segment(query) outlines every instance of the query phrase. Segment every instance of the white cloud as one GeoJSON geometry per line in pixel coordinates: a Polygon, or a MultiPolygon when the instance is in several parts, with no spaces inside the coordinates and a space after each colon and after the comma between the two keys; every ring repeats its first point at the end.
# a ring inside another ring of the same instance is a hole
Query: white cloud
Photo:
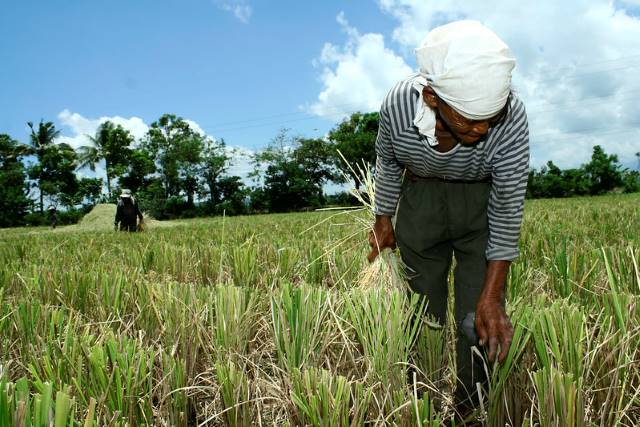
{"type": "Polygon", "coordinates": [[[252,159],[255,152],[252,150],[236,146],[227,146],[227,154],[231,157],[230,166],[227,171],[227,175],[241,177],[245,183],[249,182],[247,175],[253,171],[252,159]]]}
{"type": "Polygon", "coordinates": [[[108,117],[104,116],[96,119],[89,119],[77,113],[73,113],[67,109],[58,114],[58,118],[62,124],[71,130],[71,135],[63,135],[58,138],[57,142],[61,143],[64,142],[70,145],[75,149],[83,145],[89,145],[90,143],[88,136],[94,136],[99,126],[106,121],[110,121],[117,125],[121,125],[124,129],[129,130],[136,140],[140,139],[145,135],[149,128],[139,117],[124,118],[119,116],[108,117]]]}
{"type": "Polygon", "coordinates": [[[218,0],[214,3],[216,3],[220,9],[230,12],[241,22],[245,24],[249,23],[249,21],[253,11],[251,6],[247,4],[245,0],[218,0]]]}
{"type": "MultiPolygon", "coordinates": [[[[87,118],[80,114],[65,109],[57,116],[63,126],[67,128],[70,132],[61,135],[55,142],[60,143],[67,143],[75,149],[83,145],[92,144],[87,135],[94,136],[100,124],[109,121],[121,125],[132,133],[137,142],[145,136],[150,127],[139,117],[124,118],[119,116],[103,117],[95,119],[87,118]]],[[[254,151],[243,147],[227,145],[227,153],[231,159],[227,174],[240,176],[245,183],[249,182],[247,175],[254,170],[251,162],[254,151]]],[[[80,177],[106,177],[105,165],[102,161],[96,165],[96,171],[91,171],[87,168],[77,171],[80,177]]],[[[210,138],[197,122],[189,119],[185,119],[192,130],[210,138]]]]}
{"type": "MultiPolygon", "coordinates": [[[[630,12],[639,0],[612,2],[608,0],[577,0],[570,2],[543,0],[525,5],[509,0],[492,0],[481,2],[470,0],[433,0],[426,6],[424,0],[377,0],[381,9],[399,22],[391,35],[399,53],[384,48],[388,56],[405,65],[403,58],[413,58],[413,48],[421,42],[431,28],[458,19],[477,19],[492,29],[508,43],[518,62],[514,77],[514,86],[527,105],[530,122],[532,165],[538,167],[550,159],[562,167],[575,167],[589,159],[593,145],[599,144],[609,153],[617,153],[625,166],[636,166],[635,152],[640,151],[640,103],[636,102],[640,89],[636,76],[640,63],[640,17],[630,12]]],[[[376,40],[377,46],[384,46],[384,37],[380,34],[358,35],[357,30],[348,27],[348,39],[343,47],[326,44],[318,61],[324,65],[322,76],[324,87],[319,97],[322,108],[311,109],[318,114],[336,107],[344,98],[333,95],[340,87],[349,87],[354,79],[341,69],[357,63],[357,52],[365,37],[376,40]]],[[[370,75],[397,70],[397,65],[381,58],[377,68],[360,68],[365,80],[372,83],[371,93],[386,93],[394,84],[373,79],[370,75]]],[[[371,102],[370,111],[379,108],[379,102],[371,102]]],[[[365,95],[353,94],[356,101],[365,95]]]]}
{"type": "Polygon", "coordinates": [[[348,39],[344,47],[336,46],[330,43],[325,44],[319,58],[314,62],[316,66],[322,67],[321,81],[324,87],[317,100],[309,109],[312,113],[334,120],[348,115],[354,111],[374,111],[379,109],[380,103],[387,92],[397,80],[411,73],[411,69],[402,58],[385,46],[383,35],[370,33],[362,35],[346,21],[344,14],[340,13],[336,19],[347,35],[348,39]]]}
{"type": "Polygon", "coordinates": [[[190,129],[201,135],[206,135],[206,132],[194,121],[188,119],[184,119],[185,122],[189,125],[190,129]]]}

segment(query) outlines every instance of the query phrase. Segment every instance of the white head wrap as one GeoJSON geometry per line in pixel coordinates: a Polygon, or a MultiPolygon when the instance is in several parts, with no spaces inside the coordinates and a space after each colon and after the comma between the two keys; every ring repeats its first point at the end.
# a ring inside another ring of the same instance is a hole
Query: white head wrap
{"type": "MultiPolygon", "coordinates": [[[[510,52],[508,47],[497,35],[477,21],[466,20],[454,22],[431,30],[419,47],[415,49],[420,74],[413,80],[413,85],[421,94],[424,86],[430,86],[442,100],[463,116],[472,120],[482,120],[490,118],[500,112],[507,102],[511,86],[511,73],[515,65],[515,61],[510,52]]],[[[435,138],[435,114],[424,102],[420,95],[414,121],[421,134],[427,136],[431,145],[437,145],[435,138]]]]}

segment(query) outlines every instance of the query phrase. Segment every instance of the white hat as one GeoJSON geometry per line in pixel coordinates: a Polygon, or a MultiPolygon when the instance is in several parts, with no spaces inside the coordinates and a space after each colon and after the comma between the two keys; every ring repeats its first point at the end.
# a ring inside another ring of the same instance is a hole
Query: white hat
{"type": "MultiPolygon", "coordinates": [[[[434,29],[430,32],[420,46],[415,50],[420,73],[414,78],[413,87],[421,93],[425,86],[431,87],[441,99],[465,118],[473,120],[485,120],[496,115],[506,104],[511,88],[511,74],[516,62],[508,47],[497,35],[477,21],[464,20],[450,23],[434,29]]],[[[418,100],[414,122],[421,134],[425,135],[432,145],[437,145],[435,138],[436,115],[425,103],[421,95],[418,100]]]]}
{"type": "Polygon", "coordinates": [[[127,189],[122,189],[122,191],[120,195],[121,198],[130,198],[132,197],[131,190],[127,189]]]}

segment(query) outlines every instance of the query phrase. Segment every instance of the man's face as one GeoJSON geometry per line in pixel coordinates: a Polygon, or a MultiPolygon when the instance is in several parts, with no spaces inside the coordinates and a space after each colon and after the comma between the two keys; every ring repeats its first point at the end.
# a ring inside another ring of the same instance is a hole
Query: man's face
{"type": "Polygon", "coordinates": [[[428,105],[433,108],[445,129],[444,130],[449,131],[456,140],[464,145],[471,145],[477,143],[482,137],[486,135],[490,127],[496,124],[503,118],[506,108],[495,116],[485,120],[471,120],[466,118],[457,112],[439,97],[435,93],[432,89],[427,87],[424,93],[425,99],[428,105]]]}

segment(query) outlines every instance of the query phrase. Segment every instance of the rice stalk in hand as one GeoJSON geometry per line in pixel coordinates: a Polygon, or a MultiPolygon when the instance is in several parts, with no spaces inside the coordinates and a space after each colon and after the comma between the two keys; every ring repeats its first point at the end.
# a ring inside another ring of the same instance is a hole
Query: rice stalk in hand
{"type": "Polygon", "coordinates": [[[397,250],[393,250],[389,248],[383,248],[374,261],[366,266],[361,272],[357,282],[358,287],[369,289],[381,289],[389,291],[394,290],[408,290],[408,286],[404,267],[397,250]]]}
{"type": "MultiPolygon", "coordinates": [[[[366,266],[361,272],[357,282],[358,286],[366,288],[398,289],[403,290],[408,290],[406,271],[398,250],[389,248],[382,248],[378,247],[378,255],[374,261],[366,266]]],[[[358,189],[350,189],[351,194],[358,200],[366,214],[364,218],[351,212],[346,212],[366,231],[373,231],[373,225],[375,221],[375,181],[371,169],[367,163],[363,162],[362,166],[356,163],[355,168],[347,162],[342,153],[338,150],[339,155],[351,170],[355,178],[359,183],[358,189]]],[[[345,180],[350,181],[351,177],[346,175],[345,180]]]]}

